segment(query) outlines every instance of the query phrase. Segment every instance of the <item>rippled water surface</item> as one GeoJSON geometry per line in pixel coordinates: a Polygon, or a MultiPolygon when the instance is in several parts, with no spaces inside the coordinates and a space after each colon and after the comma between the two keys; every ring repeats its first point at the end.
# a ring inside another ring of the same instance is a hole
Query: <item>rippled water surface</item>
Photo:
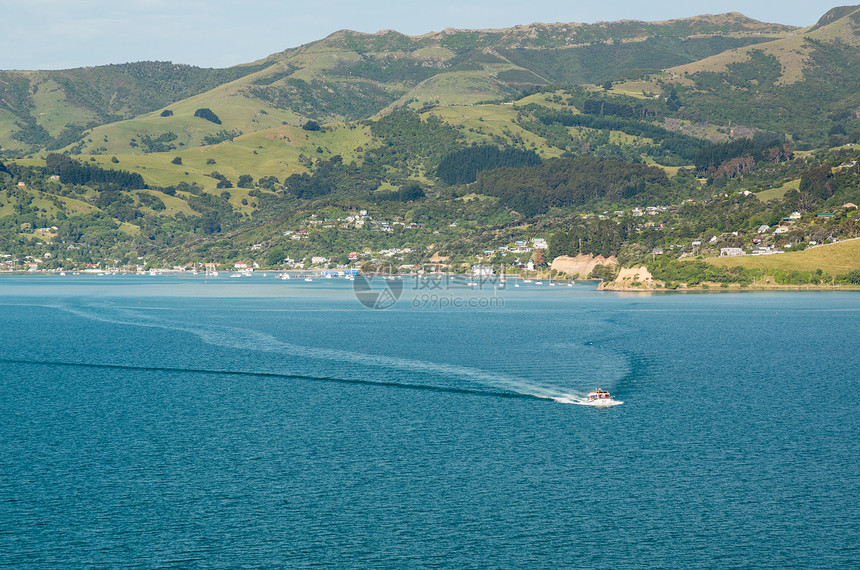
{"type": "Polygon", "coordinates": [[[471,307],[421,303],[425,290],[407,281],[399,301],[386,311],[364,308],[346,280],[283,281],[267,278],[0,277],[0,563],[49,567],[117,566],[311,565],[392,567],[757,566],[851,567],[860,563],[860,489],[858,404],[860,293],[785,293],[622,295],[596,292],[591,285],[440,291],[450,299],[483,298],[471,307]],[[604,410],[567,404],[596,388],[606,388],[625,404],[604,410]]]}

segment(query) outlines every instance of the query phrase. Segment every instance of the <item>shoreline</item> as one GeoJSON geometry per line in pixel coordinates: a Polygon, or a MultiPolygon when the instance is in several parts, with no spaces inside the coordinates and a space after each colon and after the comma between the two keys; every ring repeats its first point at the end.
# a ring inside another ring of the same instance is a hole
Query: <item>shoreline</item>
{"type": "MultiPolygon", "coordinates": [[[[715,293],[760,292],[819,292],[860,291],[860,285],[850,285],[846,284],[834,285],[815,284],[784,285],[773,283],[756,283],[745,286],[735,283],[723,287],[721,283],[708,283],[692,286],[681,284],[674,289],[668,288],[660,282],[643,283],[637,286],[619,284],[615,281],[608,282],[591,279],[572,279],[567,277],[551,279],[547,278],[529,277],[549,282],[558,282],[597,283],[594,291],[625,293],[715,293]]],[[[197,276],[206,277],[203,272],[194,273],[185,271],[163,270],[155,273],[123,271],[69,271],[63,276],[60,271],[0,271],[0,279],[14,277],[74,277],[127,276],[150,277],[158,276],[187,277],[197,276]]],[[[291,273],[297,277],[320,274],[322,270],[267,270],[256,270],[253,274],[263,276],[270,274],[276,276],[282,273],[291,273]]],[[[416,275],[412,274],[383,274],[405,277],[437,277],[447,275],[443,274],[416,275]]],[[[507,275],[507,281],[523,281],[524,277],[507,275]]],[[[223,271],[219,277],[230,277],[233,272],[223,271]]],[[[464,276],[460,274],[447,274],[449,276],[464,276]]]]}
{"type": "Polygon", "coordinates": [[[813,292],[838,291],[860,291],[860,286],[854,285],[786,285],[772,284],[764,285],[758,284],[742,287],[737,284],[731,284],[726,287],[717,284],[704,287],[700,285],[690,287],[682,286],[672,289],[653,285],[636,287],[630,286],[616,286],[612,284],[601,283],[596,290],[601,291],[631,293],[682,293],[686,292],[705,293],[722,293],[729,292],[784,291],[788,292],[805,291],[813,292]]]}

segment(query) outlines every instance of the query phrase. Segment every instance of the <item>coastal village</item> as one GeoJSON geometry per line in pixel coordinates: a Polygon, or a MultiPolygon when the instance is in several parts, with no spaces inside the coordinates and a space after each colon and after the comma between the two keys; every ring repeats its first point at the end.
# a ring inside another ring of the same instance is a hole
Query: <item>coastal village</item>
{"type": "MultiPolygon", "coordinates": [[[[246,275],[255,270],[336,271],[382,271],[407,274],[439,272],[482,274],[500,272],[538,275],[542,272],[560,276],[588,278],[596,266],[617,264],[617,259],[590,255],[576,256],[577,262],[568,256],[549,257],[548,235],[525,235],[502,244],[490,244],[465,256],[455,257],[432,245],[424,248],[394,247],[377,250],[350,251],[344,258],[323,249],[299,259],[288,256],[273,264],[265,255],[273,244],[262,242],[249,245],[244,259],[219,261],[211,260],[161,267],[144,258],[128,263],[97,261],[84,266],[71,264],[72,258],[67,254],[86,246],[78,243],[56,242],[57,226],[31,228],[35,243],[43,250],[38,254],[19,257],[7,252],[0,252],[0,272],[56,273],[61,272],[154,274],[171,272],[236,271],[246,275]]],[[[679,241],[651,249],[652,257],[667,255],[681,259],[700,256],[729,257],[771,255],[840,241],[827,228],[842,219],[858,220],[858,209],[855,203],[846,203],[835,211],[793,212],[773,225],[762,224],[750,231],[716,233],[687,241],[679,241]]],[[[407,221],[401,217],[377,218],[364,208],[354,213],[338,217],[322,217],[312,214],[281,234],[291,242],[303,242],[322,230],[392,234],[396,232],[416,232],[439,237],[443,230],[457,231],[457,222],[450,223],[447,228],[430,228],[427,224],[407,221]]],[[[671,230],[681,207],[697,201],[687,200],[678,205],[633,207],[629,209],[579,214],[581,220],[614,220],[618,224],[627,219],[634,219],[636,232],[671,230]]],[[[747,197],[752,193],[744,191],[737,194],[747,197]]],[[[729,199],[728,194],[716,198],[729,199]]]]}

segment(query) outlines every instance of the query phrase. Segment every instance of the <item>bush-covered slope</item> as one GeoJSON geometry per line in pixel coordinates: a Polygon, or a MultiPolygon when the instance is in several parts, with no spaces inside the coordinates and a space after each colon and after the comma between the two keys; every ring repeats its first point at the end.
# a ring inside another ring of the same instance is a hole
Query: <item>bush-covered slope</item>
{"type": "Polygon", "coordinates": [[[660,22],[622,22],[591,24],[536,24],[503,30],[453,30],[413,37],[389,31],[369,35],[344,30],[320,41],[275,54],[257,63],[225,69],[202,69],[162,62],[145,62],[61,71],[27,72],[0,72],[0,146],[14,154],[61,148],[81,140],[73,152],[117,152],[139,134],[156,138],[168,130],[178,134],[183,145],[198,146],[211,131],[182,137],[178,131],[189,128],[181,113],[193,101],[194,109],[210,108],[220,116],[241,115],[233,124],[224,123],[228,132],[268,129],[282,122],[298,125],[309,118],[324,122],[365,119],[395,105],[430,106],[437,104],[469,104],[488,99],[503,99],[530,85],[593,82],[625,75],[639,68],[662,68],[695,60],[732,47],[763,42],[792,32],[789,27],[757,22],[735,13],[660,22]],[[135,127],[90,131],[102,124],[133,119],[139,122],[135,127]],[[176,124],[170,119],[152,113],[166,107],[175,113],[176,124]],[[243,111],[230,113],[231,106],[243,111]]]}
{"type": "Polygon", "coordinates": [[[0,111],[5,111],[5,117],[0,118],[0,146],[15,148],[31,147],[57,149],[76,141],[85,129],[101,124],[130,118],[153,111],[265,68],[269,63],[246,65],[223,69],[206,69],[166,62],[139,62],[135,63],[56,71],[0,71],[0,111]]]}
{"type": "MultiPolygon", "coordinates": [[[[815,26],[801,33],[792,34],[785,38],[729,51],[697,62],[671,69],[671,75],[652,85],[655,90],[666,91],[673,84],[681,98],[683,115],[700,120],[724,125],[728,123],[790,134],[794,140],[818,146],[825,143],[830,135],[860,134],[856,111],[860,106],[860,94],[856,88],[860,80],[860,10],[855,6],[833,10],[815,26]]],[[[836,138],[830,144],[839,143],[836,138]]]]}

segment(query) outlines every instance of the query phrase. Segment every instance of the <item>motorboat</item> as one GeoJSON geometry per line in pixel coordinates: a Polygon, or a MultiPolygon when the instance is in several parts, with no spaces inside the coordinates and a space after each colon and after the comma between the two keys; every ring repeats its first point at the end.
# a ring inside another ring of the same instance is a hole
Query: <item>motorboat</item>
{"type": "Polygon", "coordinates": [[[624,403],[613,399],[607,390],[599,389],[589,393],[583,403],[586,405],[603,407],[601,406],[612,406],[624,403]]]}
{"type": "Polygon", "coordinates": [[[588,401],[607,400],[611,399],[610,393],[605,390],[599,389],[589,393],[587,397],[588,401]]]}

